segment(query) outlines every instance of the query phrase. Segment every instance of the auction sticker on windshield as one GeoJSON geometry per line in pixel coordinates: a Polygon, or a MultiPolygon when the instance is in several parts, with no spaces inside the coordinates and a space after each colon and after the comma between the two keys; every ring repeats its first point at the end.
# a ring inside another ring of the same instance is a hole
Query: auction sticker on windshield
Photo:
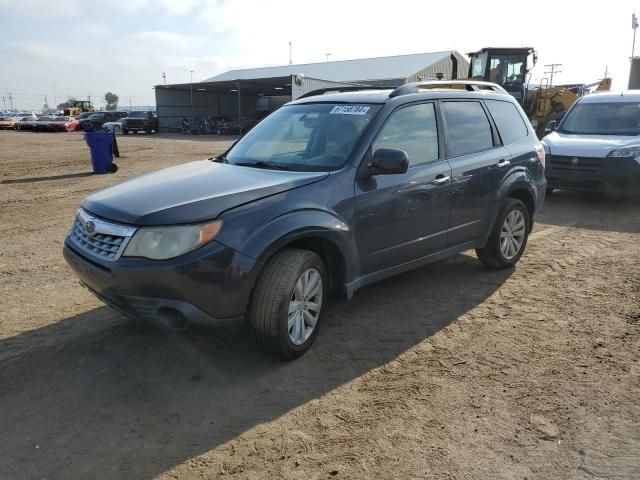
{"type": "Polygon", "coordinates": [[[366,115],[370,108],[370,107],[366,106],[356,105],[339,105],[341,106],[336,106],[328,113],[333,114],[360,115],[366,115]]]}

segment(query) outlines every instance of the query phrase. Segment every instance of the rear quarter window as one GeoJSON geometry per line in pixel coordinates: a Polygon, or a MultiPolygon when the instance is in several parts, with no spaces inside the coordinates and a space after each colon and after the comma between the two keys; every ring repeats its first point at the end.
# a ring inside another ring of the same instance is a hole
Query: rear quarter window
{"type": "Polygon", "coordinates": [[[515,105],[510,102],[495,100],[484,100],[496,125],[503,144],[506,145],[512,144],[528,136],[529,132],[526,124],[515,105]]]}

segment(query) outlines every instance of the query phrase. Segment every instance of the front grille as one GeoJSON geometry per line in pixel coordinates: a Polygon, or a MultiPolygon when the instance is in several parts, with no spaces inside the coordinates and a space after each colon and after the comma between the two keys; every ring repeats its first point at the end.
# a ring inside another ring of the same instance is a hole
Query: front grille
{"type": "Polygon", "coordinates": [[[136,229],[132,227],[114,224],[93,217],[83,210],[79,210],[75,218],[70,232],[68,238],[72,245],[81,251],[93,257],[109,261],[116,261],[122,254],[128,242],[136,229]],[[91,223],[91,232],[87,227],[87,223],[91,223]]]}
{"type": "Polygon", "coordinates": [[[605,159],[601,158],[589,157],[556,156],[552,155],[549,159],[552,169],[557,170],[564,170],[596,173],[600,171],[605,159]]]}

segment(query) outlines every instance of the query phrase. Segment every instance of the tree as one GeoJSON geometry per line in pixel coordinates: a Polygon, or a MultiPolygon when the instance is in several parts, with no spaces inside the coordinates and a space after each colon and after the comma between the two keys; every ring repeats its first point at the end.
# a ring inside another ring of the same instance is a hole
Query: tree
{"type": "Polygon", "coordinates": [[[68,99],[64,102],[56,106],[58,110],[63,110],[67,108],[69,108],[73,105],[72,102],[73,102],[77,99],[74,97],[68,97],[68,99]]]}
{"type": "Polygon", "coordinates": [[[115,94],[111,92],[107,92],[104,97],[106,102],[106,110],[111,111],[116,110],[118,105],[119,97],[115,94]]]}

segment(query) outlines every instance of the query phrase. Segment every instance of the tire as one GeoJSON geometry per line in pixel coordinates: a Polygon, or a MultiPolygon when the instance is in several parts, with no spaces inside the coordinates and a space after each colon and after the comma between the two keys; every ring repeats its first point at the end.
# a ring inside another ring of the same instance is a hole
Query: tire
{"type": "Polygon", "coordinates": [[[292,360],[301,356],[310,348],[317,336],[325,307],[328,291],[328,280],[324,263],[316,253],[299,249],[285,249],[273,256],[264,268],[259,277],[251,299],[248,316],[258,345],[269,354],[283,360],[292,360]],[[307,302],[295,300],[305,296],[300,294],[304,287],[302,275],[309,280],[307,294],[314,294],[307,302]],[[319,275],[320,285],[319,291],[314,291],[315,274],[319,275]],[[304,308],[313,304],[314,308],[304,308]],[[290,313],[292,307],[297,309],[290,313]],[[317,314],[314,319],[314,310],[317,314]]]}
{"type": "Polygon", "coordinates": [[[111,163],[108,168],[108,173],[116,173],[118,169],[118,168],[117,164],[113,163],[111,163]]]}
{"type": "Polygon", "coordinates": [[[514,198],[507,198],[501,209],[485,247],[475,250],[480,261],[487,266],[498,269],[503,269],[513,267],[518,261],[524,252],[526,246],[531,225],[531,221],[529,213],[523,202],[514,198]],[[512,222],[511,235],[509,235],[509,228],[507,224],[508,219],[512,222]],[[520,247],[513,254],[513,252],[519,240],[520,247]],[[520,219],[523,224],[523,230],[520,226],[520,219]]]}
{"type": "Polygon", "coordinates": [[[127,135],[129,134],[129,130],[127,128],[123,128],[122,131],[123,134],[127,135]]]}
{"type": "Polygon", "coordinates": [[[114,124],[113,129],[114,134],[117,134],[121,132],[121,127],[117,125],[115,125],[114,124]]]}

